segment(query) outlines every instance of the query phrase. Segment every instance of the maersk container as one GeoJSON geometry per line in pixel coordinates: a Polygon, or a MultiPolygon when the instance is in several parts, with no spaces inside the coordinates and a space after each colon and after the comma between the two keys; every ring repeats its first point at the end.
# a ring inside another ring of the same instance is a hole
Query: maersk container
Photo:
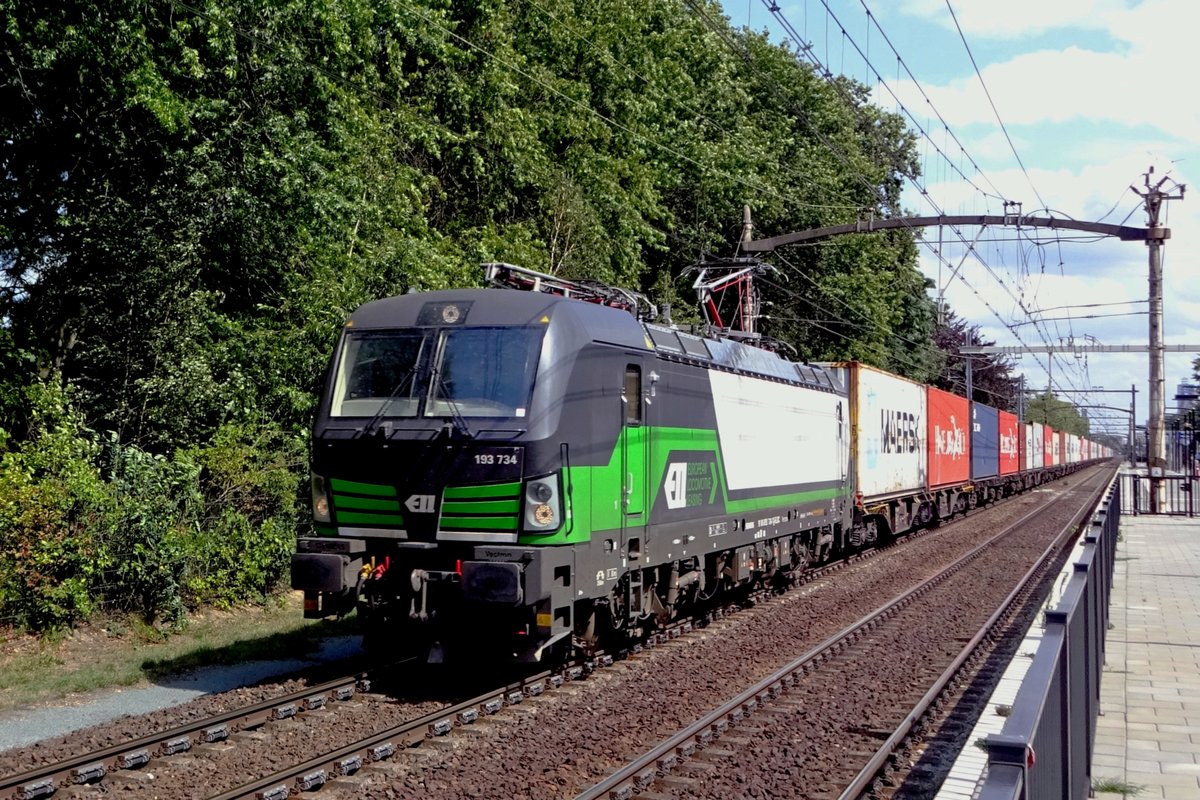
{"type": "Polygon", "coordinates": [[[1033,456],[1031,469],[1040,469],[1048,465],[1047,454],[1048,435],[1047,434],[1048,428],[1041,423],[1033,423],[1033,456]]]}
{"type": "Polygon", "coordinates": [[[923,385],[856,362],[841,362],[827,365],[849,389],[851,414],[851,451],[854,455],[855,490],[868,500],[922,491],[926,483],[926,397],[923,385]]]}
{"type": "Polygon", "coordinates": [[[1000,473],[1000,434],[999,411],[982,403],[970,402],[971,418],[970,449],[970,476],[972,480],[994,477],[1000,473]]]}
{"type": "Polygon", "coordinates": [[[970,460],[968,431],[969,405],[967,399],[932,387],[927,387],[928,446],[928,486],[932,488],[969,481],[970,476],[970,460]]]}
{"type": "Polygon", "coordinates": [[[999,475],[1009,475],[1018,472],[1021,468],[1020,446],[1023,436],[1021,424],[1015,414],[1003,411],[998,411],[999,475]]]}

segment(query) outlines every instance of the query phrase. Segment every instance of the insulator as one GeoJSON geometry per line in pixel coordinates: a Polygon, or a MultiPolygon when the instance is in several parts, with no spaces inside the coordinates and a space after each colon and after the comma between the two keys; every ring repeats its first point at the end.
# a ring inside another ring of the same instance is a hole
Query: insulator
{"type": "Polygon", "coordinates": [[[141,750],[124,754],[116,760],[121,769],[131,769],[145,765],[150,761],[150,754],[148,750],[141,750]]]}
{"type": "Polygon", "coordinates": [[[443,719],[432,724],[429,728],[431,734],[435,736],[442,736],[448,734],[452,729],[453,725],[451,719],[443,719]]]}
{"type": "Polygon", "coordinates": [[[323,708],[326,704],[327,700],[327,696],[323,694],[308,697],[303,700],[303,704],[306,710],[313,710],[323,708]]]}

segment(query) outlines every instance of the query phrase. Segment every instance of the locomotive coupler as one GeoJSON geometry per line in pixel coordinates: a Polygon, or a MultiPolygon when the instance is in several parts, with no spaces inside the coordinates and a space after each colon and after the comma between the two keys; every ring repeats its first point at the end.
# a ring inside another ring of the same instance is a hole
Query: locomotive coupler
{"type": "Polygon", "coordinates": [[[449,581],[456,581],[460,578],[456,572],[415,569],[410,573],[410,583],[414,595],[410,608],[409,617],[420,622],[428,622],[431,616],[428,604],[428,586],[430,582],[449,581]]]}

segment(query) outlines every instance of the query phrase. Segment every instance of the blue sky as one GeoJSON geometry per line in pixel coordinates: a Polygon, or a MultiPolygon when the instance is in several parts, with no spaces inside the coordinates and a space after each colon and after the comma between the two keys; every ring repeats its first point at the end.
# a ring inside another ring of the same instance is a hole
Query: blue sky
{"type": "MultiPolygon", "coordinates": [[[[1168,175],[1166,188],[1185,183],[1192,192],[1190,173],[1200,173],[1200,105],[1193,98],[1200,3],[1193,0],[778,0],[780,12],[807,39],[818,59],[874,88],[876,103],[892,111],[900,101],[983,193],[957,177],[928,141],[922,139],[923,183],[935,205],[947,214],[1003,214],[1002,198],[1022,203],[1023,213],[1145,225],[1140,199],[1128,187],[1144,188],[1143,174],[1153,165],[1155,181],[1168,175]],[[881,29],[922,88],[910,81],[880,31],[881,29]],[[962,145],[961,149],[929,110],[926,96],[962,145]],[[1012,142],[1010,147],[982,86],[985,85],[1012,142]],[[869,52],[871,68],[853,46],[869,52]]],[[[1104,344],[1146,344],[1149,324],[1146,315],[1085,318],[1087,315],[1145,312],[1147,305],[1147,248],[1141,243],[1065,241],[1042,233],[1016,241],[1013,229],[990,228],[979,245],[982,261],[969,257],[962,265],[962,280],[947,280],[950,268],[963,258],[965,244],[946,233],[956,243],[944,249],[940,271],[935,253],[923,249],[922,270],[939,281],[951,308],[1001,345],[1019,345],[1011,326],[1034,317],[1074,317],[1015,327],[1024,343],[1061,345],[1091,337],[1104,344]],[[1121,304],[1059,310],[1060,305],[1121,304]]],[[[1164,251],[1164,340],[1169,344],[1200,344],[1200,195],[1169,202],[1165,216],[1172,237],[1164,251]]],[[[1138,424],[1145,424],[1149,358],[1144,354],[1057,355],[1052,366],[1054,387],[1065,389],[1138,387],[1138,424]]],[[[783,29],[762,0],[726,0],[724,7],[733,23],[783,38],[783,29]]],[[[1193,354],[1166,354],[1167,406],[1172,405],[1177,383],[1190,379],[1193,354]]],[[[1025,355],[1016,363],[1030,385],[1046,387],[1046,356],[1025,355]]],[[[936,215],[937,209],[911,186],[904,199],[913,214],[936,215]]],[[[1125,425],[1128,417],[1098,410],[1090,412],[1101,428],[1125,425]]],[[[1128,396],[1096,394],[1077,403],[1128,406],[1128,396]]],[[[978,229],[962,229],[968,242],[978,229]]]]}

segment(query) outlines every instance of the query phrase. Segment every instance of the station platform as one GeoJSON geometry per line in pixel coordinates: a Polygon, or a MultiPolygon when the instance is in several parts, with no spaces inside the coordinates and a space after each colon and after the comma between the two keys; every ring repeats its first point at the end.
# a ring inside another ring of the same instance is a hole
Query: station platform
{"type": "MultiPolygon", "coordinates": [[[[1092,755],[1092,785],[1099,800],[1133,799],[1200,800],[1200,518],[1122,514],[1114,571],[1096,739],[1092,755]]],[[[969,737],[972,743],[1003,730],[1005,719],[1041,641],[1042,627],[1035,624],[1029,631],[969,737]]],[[[978,797],[987,766],[987,753],[970,745],[960,755],[936,796],[937,800],[973,800],[978,797]]],[[[1066,582],[1060,579],[1043,607],[1056,607],[1066,582]]]]}
{"type": "Polygon", "coordinates": [[[1101,708],[1092,763],[1093,786],[1098,790],[1095,797],[1107,800],[1124,797],[1180,799],[1200,799],[1200,519],[1124,515],[1121,521],[1122,536],[1118,543],[1104,667],[1101,680],[1101,708]]]}

